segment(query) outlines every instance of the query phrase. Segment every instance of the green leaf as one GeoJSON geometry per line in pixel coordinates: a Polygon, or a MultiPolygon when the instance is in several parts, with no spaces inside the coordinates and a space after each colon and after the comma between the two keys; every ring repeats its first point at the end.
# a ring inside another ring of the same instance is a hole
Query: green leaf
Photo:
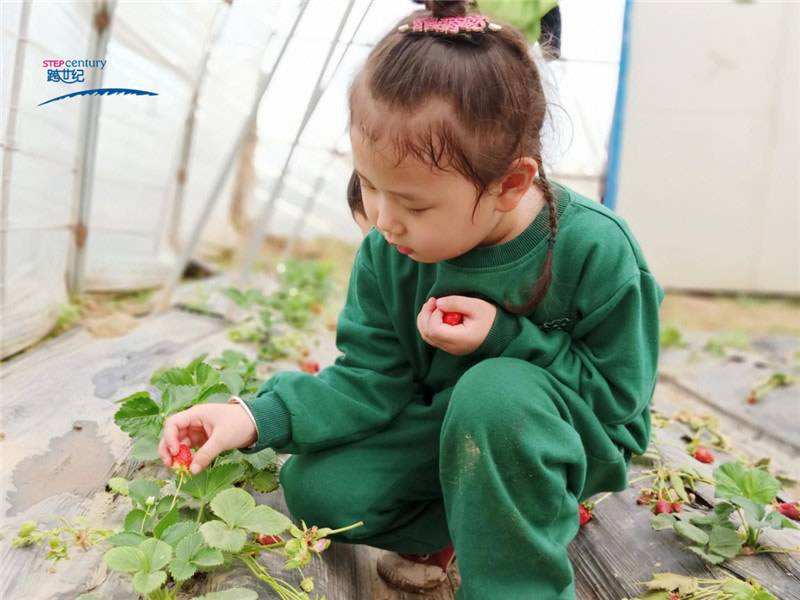
{"type": "Polygon", "coordinates": [[[205,470],[196,475],[188,477],[182,489],[182,491],[204,504],[208,503],[221,491],[231,487],[233,483],[239,479],[244,473],[244,466],[240,464],[230,463],[225,463],[205,470]]]}
{"type": "Polygon", "coordinates": [[[673,529],[674,526],[677,520],[672,514],[662,513],[652,518],[651,522],[651,526],[654,531],[658,531],[662,530],[673,529]]]}
{"type": "Polygon", "coordinates": [[[689,500],[681,476],[675,472],[670,472],[670,482],[674,490],[675,490],[682,502],[689,504],[689,500]]]}
{"type": "Polygon", "coordinates": [[[223,371],[220,375],[222,383],[226,386],[230,394],[238,396],[244,386],[244,382],[241,376],[234,372],[230,371],[223,371]]]}
{"type": "Polygon", "coordinates": [[[667,572],[665,573],[658,573],[654,575],[652,580],[643,584],[652,590],[662,590],[670,592],[677,591],[680,596],[688,595],[698,590],[699,586],[696,577],[686,576],[667,572]]]}
{"type": "Polygon", "coordinates": [[[123,547],[127,546],[132,547],[137,547],[140,543],[146,539],[144,535],[130,531],[123,531],[107,538],[106,540],[114,546],[123,547]]]}
{"type": "Polygon", "coordinates": [[[261,471],[248,479],[248,481],[255,490],[262,493],[268,493],[276,490],[279,486],[279,481],[275,474],[269,471],[261,471]]]}
{"type": "Polygon", "coordinates": [[[161,488],[155,481],[143,479],[141,480],[134,480],[129,483],[129,494],[132,500],[133,500],[141,506],[146,508],[146,502],[149,497],[153,497],[155,500],[159,500],[161,488]]]}
{"type": "Polygon", "coordinates": [[[760,528],[768,525],[762,522],[766,512],[764,506],[756,503],[749,499],[741,496],[733,496],[730,501],[739,506],[743,509],[745,520],[753,527],[760,528]]]}
{"type": "Polygon", "coordinates": [[[174,547],[177,547],[178,543],[187,536],[194,532],[198,529],[198,524],[196,523],[185,521],[181,521],[167,528],[163,533],[160,539],[174,547]]]}
{"type": "Polygon", "coordinates": [[[255,508],[242,517],[238,525],[243,528],[255,533],[271,535],[277,535],[286,531],[291,524],[290,519],[284,515],[270,507],[265,505],[262,505],[255,508]]]}
{"type": "Polygon", "coordinates": [[[111,569],[132,573],[145,570],[147,566],[147,562],[145,556],[139,548],[127,547],[117,547],[107,551],[104,555],[104,560],[111,569]]]}
{"type": "Polygon", "coordinates": [[[203,537],[198,531],[187,536],[180,542],[176,548],[175,554],[176,558],[185,559],[183,560],[191,561],[198,550],[204,545],[204,541],[203,537]]]}
{"type": "Polygon", "coordinates": [[[212,592],[203,596],[195,598],[195,600],[257,600],[258,596],[256,592],[245,588],[232,588],[222,591],[212,592]]]}
{"type": "Polygon", "coordinates": [[[129,482],[126,478],[119,477],[110,478],[107,484],[112,493],[117,493],[124,496],[129,496],[129,487],[128,489],[129,482]]]}
{"type": "Polygon", "coordinates": [[[127,514],[124,521],[124,529],[129,532],[140,533],[149,531],[152,527],[155,520],[152,515],[146,515],[145,511],[137,508],[130,511],[127,514]]]}
{"type": "Polygon", "coordinates": [[[200,390],[199,386],[191,385],[171,385],[165,389],[162,398],[162,405],[164,414],[169,415],[180,411],[192,405],[200,390]]]}
{"type": "Polygon", "coordinates": [[[179,507],[175,506],[162,518],[159,521],[155,526],[153,530],[154,536],[160,539],[166,530],[173,525],[179,522],[179,507]]]}
{"type": "Polygon", "coordinates": [[[175,580],[180,581],[184,581],[192,577],[196,571],[196,567],[184,559],[174,558],[169,565],[170,572],[175,580]]]}
{"type": "Polygon", "coordinates": [[[147,568],[142,570],[149,571],[154,571],[162,568],[168,563],[172,556],[172,549],[170,545],[158,539],[150,538],[140,544],[139,548],[146,560],[147,568]]]}
{"type": "Polygon", "coordinates": [[[695,546],[688,546],[687,548],[708,562],[712,564],[719,564],[723,562],[725,558],[721,556],[714,553],[708,553],[701,549],[695,546]]]}
{"type": "Polygon", "coordinates": [[[694,543],[703,546],[709,542],[709,536],[704,531],[688,522],[678,521],[674,525],[674,530],[679,534],[694,543]]]}
{"type": "Polygon", "coordinates": [[[144,572],[139,572],[134,575],[132,581],[133,587],[139,594],[148,595],[165,583],[167,576],[165,571],[160,570],[158,571],[148,573],[144,572]]]}
{"type": "Polygon", "coordinates": [[[214,548],[202,547],[195,554],[192,562],[197,566],[205,568],[216,566],[223,564],[224,558],[221,552],[214,548]]]}
{"type": "Polygon", "coordinates": [[[194,373],[197,367],[200,363],[204,362],[209,353],[203,353],[203,354],[195,358],[190,364],[185,367],[185,370],[191,373],[194,373]]]}
{"type": "Polygon", "coordinates": [[[722,586],[721,591],[730,594],[746,594],[749,599],[754,593],[753,587],[746,583],[746,582],[734,580],[730,580],[722,586]]]}
{"type": "Polygon", "coordinates": [[[235,553],[240,551],[243,547],[247,540],[247,533],[242,529],[236,528],[230,529],[224,522],[217,520],[212,520],[201,525],[200,531],[207,544],[215,548],[228,552],[235,553]]]}
{"type": "Polygon", "coordinates": [[[138,437],[147,436],[159,439],[163,426],[163,417],[160,413],[160,408],[150,396],[149,392],[141,392],[128,397],[114,416],[114,421],[121,429],[132,437],[138,437]]]}
{"type": "Polygon", "coordinates": [[[225,384],[221,382],[217,382],[212,385],[203,388],[194,403],[194,404],[198,404],[206,402],[226,402],[230,394],[225,384]],[[213,399],[217,396],[222,396],[224,399],[213,399]]]}
{"type": "Polygon", "coordinates": [[[765,590],[761,590],[756,592],[752,599],[753,600],[778,600],[778,598],[765,590]]]}
{"type": "Polygon", "coordinates": [[[743,544],[743,540],[737,532],[727,527],[713,526],[709,535],[709,540],[708,542],[709,550],[716,554],[728,558],[732,558],[738,555],[743,544]]]}
{"type": "Polygon", "coordinates": [[[274,450],[270,448],[266,448],[256,453],[248,454],[241,454],[242,458],[256,469],[260,471],[266,469],[272,465],[276,458],[276,454],[274,450]]]}
{"type": "Polygon", "coordinates": [[[195,370],[195,377],[198,384],[204,387],[207,387],[220,381],[220,377],[219,372],[207,363],[200,363],[195,370]]]}
{"type": "Polygon", "coordinates": [[[729,500],[736,496],[741,496],[761,504],[768,504],[775,498],[780,485],[779,481],[760,468],[746,470],[740,462],[729,462],[722,465],[715,470],[713,476],[716,484],[715,495],[729,500]]]}
{"type": "Polygon", "coordinates": [[[133,445],[130,453],[132,457],[138,460],[147,461],[155,460],[159,458],[158,450],[159,440],[152,437],[140,437],[133,445]]]}
{"type": "Polygon", "coordinates": [[[247,514],[255,508],[255,501],[251,495],[242,489],[232,488],[221,492],[212,500],[210,504],[213,511],[216,515],[230,525],[237,526],[244,519],[247,514]]]}
{"type": "Polygon", "coordinates": [[[157,370],[151,378],[150,383],[159,389],[164,391],[168,385],[194,385],[194,380],[191,370],[180,368],[166,368],[157,370]]]}

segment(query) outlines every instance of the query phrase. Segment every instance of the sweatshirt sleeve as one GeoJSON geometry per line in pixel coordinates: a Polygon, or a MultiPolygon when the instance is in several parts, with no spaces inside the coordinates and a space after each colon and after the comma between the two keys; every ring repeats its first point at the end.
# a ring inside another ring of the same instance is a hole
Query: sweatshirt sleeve
{"type": "MultiPolygon", "coordinates": [[[[500,307],[489,334],[477,352],[486,357],[496,356],[519,358],[543,368],[582,397],[606,426],[621,429],[639,417],[649,404],[655,387],[659,346],[659,325],[658,310],[664,292],[648,271],[640,270],[623,282],[609,298],[603,300],[583,314],[570,333],[557,330],[545,331],[526,317],[513,314],[500,307]]],[[[641,454],[646,448],[636,447],[645,444],[647,435],[635,435],[628,442],[632,451],[641,454]]]]}
{"type": "Polygon", "coordinates": [[[358,440],[387,425],[412,399],[414,386],[411,366],[398,340],[371,263],[367,246],[363,244],[355,260],[350,279],[345,307],[340,314],[337,325],[336,344],[342,354],[333,365],[322,370],[316,375],[292,371],[280,372],[263,384],[254,398],[244,400],[256,420],[259,435],[256,445],[246,452],[256,452],[269,446],[285,453],[305,453],[358,440]]]}

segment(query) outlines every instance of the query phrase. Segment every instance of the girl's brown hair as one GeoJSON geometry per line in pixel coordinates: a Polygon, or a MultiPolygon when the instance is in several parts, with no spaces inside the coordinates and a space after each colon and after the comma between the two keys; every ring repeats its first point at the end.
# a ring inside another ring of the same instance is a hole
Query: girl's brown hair
{"type": "MultiPolygon", "coordinates": [[[[534,158],[538,168],[538,177],[534,184],[541,190],[549,210],[550,240],[542,271],[530,290],[530,297],[523,305],[506,307],[516,313],[527,313],[537,306],[545,296],[551,280],[553,245],[558,226],[554,195],[543,168],[540,135],[546,114],[546,102],[539,74],[522,34],[512,26],[504,25],[501,30],[483,33],[478,43],[428,34],[420,35],[399,32],[395,26],[374,48],[350,88],[349,101],[351,126],[357,127],[372,142],[391,134],[390,142],[397,151],[398,163],[409,155],[438,169],[458,172],[475,184],[478,202],[490,184],[505,175],[514,160],[528,156],[534,158]],[[432,107],[423,123],[416,119],[406,127],[388,129],[387,120],[368,119],[368,103],[376,104],[394,114],[411,118],[424,106],[432,107]]],[[[438,18],[467,15],[467,2],[427,0],[425,10],[412,13],[397,25],[411,24],[415,18],[430,16],[438,18]]]]}

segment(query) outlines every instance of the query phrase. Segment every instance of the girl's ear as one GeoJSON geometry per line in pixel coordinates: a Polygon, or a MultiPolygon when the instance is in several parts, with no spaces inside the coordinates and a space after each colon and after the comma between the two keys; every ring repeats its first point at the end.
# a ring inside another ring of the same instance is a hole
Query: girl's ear
{"type": "Polygon", "coordinates": [[[510,169],[498,182],[499,188],[496,201],[496,209],[501,212],[508,212],[514,209],[533,184],[538,171],[538,167],[536,161],[531,157],[523,157],[513,162],[510,169]]]}

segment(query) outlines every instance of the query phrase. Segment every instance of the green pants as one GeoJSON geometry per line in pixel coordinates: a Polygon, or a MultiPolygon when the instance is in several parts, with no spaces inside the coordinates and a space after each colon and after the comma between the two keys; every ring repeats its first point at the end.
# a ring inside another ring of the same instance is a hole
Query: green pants
{"type": "Polygon", "coordinates": [[[364,526],[334,537],[336,541],[363,544],[403,553],[434,553],[453,541],[462,579],[458,600],[563,600],[575,598],[573,570],[567,555],[567,545],[579,531],[578,502],[601,491],[625,490],[631,456],[614,443],[580,396],[540,368],[518,359],[498,358],[483,361],[466,372],[454,387],[413,401],[387,428],[356,442],[290,458],[281,469],[281,480],[290,514],[306,523],[337,528],[362,520],[364,526]]]}

